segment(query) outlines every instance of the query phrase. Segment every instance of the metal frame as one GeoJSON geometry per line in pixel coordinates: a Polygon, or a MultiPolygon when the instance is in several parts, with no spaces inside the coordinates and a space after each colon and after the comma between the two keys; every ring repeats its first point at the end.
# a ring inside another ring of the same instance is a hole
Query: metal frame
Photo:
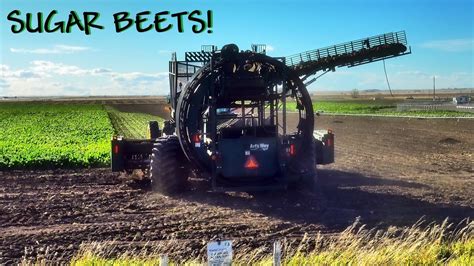
{"type": "MultiPolygon", "coordinates": [[[[217,105],[217,93],[213,82],[206,91],[202,91],[200,95],[196,95],[200,86],[206,86],[198,82],[205,82],[206,79],[215,80],[215,75],[219,75],[220,61],[213,58],[219,58],[219,53],[217,50],[211,58],[202,58],[202,61],[198,61],[191,57],[192,62],[203,64],[203,67],[192,74],[193,76],[191,83],[187,85],[184,91],[185,94],[180,95],[177,106],[179,117],[176,117],[177,125],[177,133],[186,155],[191,162],[197,164],[197,168],[209,172],[210,179],[213,189],[217,190],[219,186],[217,179],[217,166],[216,161],[210,161],[211,165],[207,167],[203,166],[199,161],[200,157],[193,153],[193,149],[188,134],[195,131],[198,127],[195,120],[203,121],[202,127],[206,127],[210,129],[206,137],[213,140],[207,149],[215,156],[218,148],[216,147],[218,128],[218,117],[216,113],[217,105]],[[184,114],[191,114],[200,113],[198,103],[202,101],[204,105],[209,107],[206,114],[201,114],[191,119],[184,114]]],[[[265,109],[270,108],[270,121],[271,125],[275,125],[277,130],[281,129],[279,138],[287,135],[286,110],[286,98],[291,95],[298,97],[296,93],[290,93],[290,90],[302,89],[306,90],[302,82],[297,86],[303,86],[290,88],[287,82],[283,82],[283,89],[279,91],[275,83],[273,87],[273,97],[252,101],[248,103],[244,102],[234,105],[230,104],[229,107],[238,107],[243,108],[238,119],[254,118],[258,118],[258,125],[263,125],[263,121],[265,116],[265,109]],[[246,114],[246,108],[250,108],[253,110],[246,114]],[[280,109],[279,105],[281,105],[282,114],[279,114],[280,109]],[[279,115],[283,115],[280,123],[279,115]]],[[[258,56],[254,53],[243,54],[243,56],[250,56],[250,58],[257,57],[264,62],[268,60],[285,68],[284,58],[271,58],[262,54],[258,56]]],[[[308,93],[306,91],[307,103],[307,108],[306,112],[312,113],[311,100],[308,93]]],[[[269,186],[257,186],[253,189],[263,189],[269,186]]],[[[300,118],[308,114],[300,112],[300,118]]],[[[280,71],[290,73],[291,70],[285,70],[281,69],[280,71]]],[[[220,91],[226,90],[221,83],[220,91]]],[[[177,77],[182,74],[178,72],[173,75],[177,77]]],[[[187,65],[189,63],[186,59],[183,64],[187,65]]],[[[306,127],[312,132],[312,126],[306,127]]],[[[287,184],[278,184],[279,188],[287,184]]],[[[302,134],[302,132],[296,132],[293,134],[302,134]]],[[[292,79],[299,79],[295,75],[292,79]]],[[[285,161],[281,165],[286,166],[285,161]]],[[[247,185],[245,189],[251,189],[247,185]]],[[[206,128],[201,128],[201,132],[206,128]]],[[[304,94],[299,93],[300,97],[304,94]]],[[[307,120],[313,122],[313,119],[307,120]]],[[[186,73],[184,76],[189,77],[186,73]]],[[[313,133],[308,133],[308,136],[313,133]]]]}

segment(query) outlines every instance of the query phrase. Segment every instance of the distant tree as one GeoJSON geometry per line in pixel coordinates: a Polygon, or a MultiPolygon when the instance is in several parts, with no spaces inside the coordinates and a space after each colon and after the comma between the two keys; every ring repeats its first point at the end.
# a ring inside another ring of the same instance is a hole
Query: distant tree
{"type": "Polygon", "coordinates": [[[355,89],[352,90],[351,95],[352,98],[358,98],[359,96],[359,90],[355,88],[355,89]]]}

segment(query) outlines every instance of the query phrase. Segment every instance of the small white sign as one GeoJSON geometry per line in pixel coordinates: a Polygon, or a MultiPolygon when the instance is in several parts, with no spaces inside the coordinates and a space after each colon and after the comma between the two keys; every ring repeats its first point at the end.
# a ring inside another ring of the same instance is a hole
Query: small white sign
{"type": "Polygon", "coordinates": [[[232,241],[228,240],[227,241],[223,241],[209,242],[207,245],[207,249],[208,265],[213,266],[227,265],[231,265],[232,261],[233,252],[232,249],[232,241]]]}
{"type": "Polygon", "coordinates": [[[169,259],[167,255],[161,255],[159,260],[160,262],[160,264],[158,265],[163,266],[168,266],[169,264],[169,259]]]}

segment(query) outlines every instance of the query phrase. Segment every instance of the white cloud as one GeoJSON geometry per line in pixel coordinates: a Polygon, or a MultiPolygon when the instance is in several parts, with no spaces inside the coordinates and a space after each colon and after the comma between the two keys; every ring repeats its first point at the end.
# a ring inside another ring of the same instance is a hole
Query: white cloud
{"type": "Polygon", "coordinates": [[[74,76],[97,75],[103,75],[112,73],[113,72],[109,69],[104,68],[84,69],[77,66],[69,65],[60,63],[56,63],[49,61],[36,60],[30,63],[30,69],[40,77],[50,77],[55,75],[68,76],[74,76]]]}
{"type": "Polygon", "coordinates": [[[69,54],[87,51],[93,50],[89,47],[78,46],[60,45],[56,45],[51,48],[42,48],[32,49],[14,48],[10,48],[10,52],[14,53],[31,54],[69,54]]]}
{"type": "Polygon", "coordinates": [[[9,66],[8,65],[0,64],[0,74],[2,74],[4,72],[9,70],[9,66]]]}
{"type": "Polygon", "coordinates": [[[113,80],[122,81],[145,82],[147,82],[159,80],[164,79],[162,78],[167,77],[168,73],[163,72],[159,73],[150,74],[138,72],[131,72],[127,73],[112,73],[113,80]]]}
{"type": "MultiPolygon", "coordinates": [[[[7,65],[0,65],[0,96],[48,96],[52,95],[65,96],[112,95],[168,95],[168,72],[117,72],[111,69],[103,68],[88,68],[49,61],[32,61],[26,68],[14,69],[7,65]]],[[[430,89],[432,85],[432,77],[436,74],[436,83],[438,88],[455,88],[474,87],[474,78],[471,72],[431,73],[415,69],[404,69],[390,73],[389,78],[392,89],[430,89]]],[[[348,69],[341,69],[333,73],[329,72],[311,85],[309,89],[338,91],[343,90],[350,90],[356,88],[363,90],[368,89],[386,89],[387,86],[383,72],[364,71],[348,69]]]]}
{"type": "Polygon", "coordinates": [[[0,65],[0,96],[41,96],[60,95],[76,96],[99,95],[147,95],[168,94],[168,73],[117,72],[104,68],[97,68],[89,69],[76,66],[48,61],[32,61],[28,67],[24,69],[12,69],[7,65],[0,65]]]}
{"type": "Polygon", "coordinates": [[[41,61],[39,60],[31,62],[31,69],[36,73],[43,77],[49,77],[53,75],[73,75],[78,76],[88,74],[89,70],[82,69],[76,66],[61,64],[63,63],[56,63],[48,61],[41,61]]]}
{"type": "Polygon", "coordinates": [[[89,47],[78,46],[60,45],[56,45],[55,48],[60,50],[62,51],[75,52],[79,52],[91,50],[91,48],[89,47]]]}
{"type": "Polygon", "coordinates": [[[109,73],[113,72],[109,69],[103,68],[97,68],[95,69],[94,69],[91,71],[93,75],[94,74],[98,75],[103,74],[109,73]]]}
{"type": "Polygon", "coordinates": [[[5,88],[9,87],[9,85],[7,81],[5,79],[1,78],[0,79],[0,88],[5,88]]]}
{"type": "Polygon", "coordinates": [[[117,73],[115,72],[111,74],[112,81],[111,85],[113,85],[115,89],[130,89],[134,92],[129,94],[145,95],[168,94],[169,87],[168,84],[168,73],[162,73],[164,72],[156,73],[128,72],[129,73],[117,73]]]}
{"type": "Polygon", "coordinates": [[[31,79],[40,77],[35,73],[35,72],[28,69],[24,69],[16,70],[15,71],[11,70],[9,66],[5,65],[0,65],[0,76],[4,81],[8,81],[8,79],[31,79]]]}
{"type": "Polygon", "coordinates": [[[470,51],[474,50],[474,39],[451,39],[447,40],[434,40],[426,42],[421,44],[421,47],[425,48],[432,49],[449,52],[457,52],[470,51]]]}

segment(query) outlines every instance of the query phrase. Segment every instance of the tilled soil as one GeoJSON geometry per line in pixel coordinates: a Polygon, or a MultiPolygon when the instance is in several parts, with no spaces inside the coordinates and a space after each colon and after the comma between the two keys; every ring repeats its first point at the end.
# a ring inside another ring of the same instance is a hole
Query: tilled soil
{"type": "Polygon", "coordinates": [[[68,261],[82,243],[99,243],[106,247],[113,247],[112,255],[128,250],[145,248],[167,253],[174,257],[189,258],[204,257],[206,241],[213,239],[233,239],[235,251],[242,253],[264,247],[269,252],[273,240],[285,238],[289,241],[298,241],[305,235],[338,233],[358,218],[370,227],[382,228],[410,225],[422,218],[429,222],[439,222],[448,217],[454,222],[474,216],[474,120],[386,118],[323,116],[317,119],[317,128],[333,128],[336,135],[336,164],[322,167],[319,172],[320,192],[312,193],[297,189],[286,191],[258,193],[209,193],[200,180],[193,180],[193,190],[172,198],[152,192],[139,183],[105,169],[0,172],[0,265],[18,262],[23,258],[37,258],[46,255],[49,259],[68,261]]]}

